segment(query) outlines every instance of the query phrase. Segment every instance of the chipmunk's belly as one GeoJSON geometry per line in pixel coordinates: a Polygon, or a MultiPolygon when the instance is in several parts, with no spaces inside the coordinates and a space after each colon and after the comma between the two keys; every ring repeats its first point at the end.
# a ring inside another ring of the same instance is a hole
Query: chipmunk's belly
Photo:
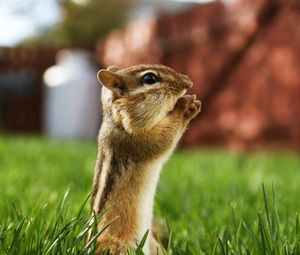
{"type": "Polygon", "coordinates": [[[148,236],[146,242],[144,246],[143,251],[146,255],[150,255],[150,242],[152,235],[151,229],[154,197],[160,173],[164,160],[165,159],[160,159],[153,162],[148,165],[145,170],[146,174],[145,173],[145,178],[143,184],[141,188],[141,192],[139,196],[138,226],[137,235],[138,241],[142,240],[143,237],[147,230],[149,230],[148,236]]]}

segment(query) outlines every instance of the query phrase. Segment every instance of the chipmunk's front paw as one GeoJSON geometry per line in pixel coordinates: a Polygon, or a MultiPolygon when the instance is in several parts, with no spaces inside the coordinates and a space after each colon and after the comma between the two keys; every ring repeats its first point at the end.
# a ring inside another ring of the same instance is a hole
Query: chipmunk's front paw
{"type": "Polygon", "coordinates": [[[182,113],[184,118],[188,120],[190,120],[192,119],[200,112],[201,108],[201,102],[198,100],[197,100],[195,95],[186,95],[180,98],[179,98],[175,106],[175,110],[176,110],[182,113]]]}

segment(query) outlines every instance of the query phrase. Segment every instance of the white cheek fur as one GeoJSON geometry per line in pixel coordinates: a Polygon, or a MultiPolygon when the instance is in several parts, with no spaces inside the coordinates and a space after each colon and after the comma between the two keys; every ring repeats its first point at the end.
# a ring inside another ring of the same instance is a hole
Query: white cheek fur
{"type": "Polygon", "coordinates": [[[138,88],[131,91],[130,90],[130,95],[136,95],[142,93],[146,93],[144,92],[151,91],[153,89],[157,89],[161,87],[161,84],[158,82],[155,83],[151,85],[148,85],[146,84],[138,88]]]}
{"type": "Polygon", "coordinates": [[[112,97],[112,92],[110,90],[103,86],[102,88],[101,95],[101,100],[104,106],[105,105],[109,105],[110,102],[112,97]]]}

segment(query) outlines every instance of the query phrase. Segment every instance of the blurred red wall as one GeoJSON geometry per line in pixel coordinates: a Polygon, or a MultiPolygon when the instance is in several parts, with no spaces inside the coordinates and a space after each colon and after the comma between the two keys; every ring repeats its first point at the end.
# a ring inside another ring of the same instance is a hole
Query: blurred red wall
{"type": "Polygon", "coordinates": [[[300,149],[300,2],[296,0],[237,0],[233,4],[225,5],[220,2],[215,2],[203,5],[194,5],[191,9],[175,15],[161,14],[156,18],[133,22],[123,29],[112,32],[108,37],[99,42],[96,53],[99,62],[106,66],[112,65],[125,66],[143,63],[161,63],[172,67],[179,72],[188,74],[194,82],[194,86],[190,92],[197,94],[202,101],[203,110],[199,117],[193,121],[183,140],[184,145],[193,146],[202,144],[211,145],[226,145],[238,148],[254,148],[260,146],[281,146],[300,149]]]}

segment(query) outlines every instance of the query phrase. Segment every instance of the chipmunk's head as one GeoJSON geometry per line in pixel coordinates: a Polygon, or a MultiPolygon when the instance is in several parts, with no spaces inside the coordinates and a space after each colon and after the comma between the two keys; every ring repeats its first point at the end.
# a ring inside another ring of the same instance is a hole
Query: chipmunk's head
{"type": "Polygon", "coordinates": [[[103,86],[102,95],[102,101],[104,110],[104,114],[111,113],[113,120],[117,123],[122,125],[128,131],[141,128],[151,128],[154,124],[165,116],[168,112],[172,110],[178,98],[185,94],[186,90],[193,86],[192,82],[188,76],[176,72],[171,68],[161,65],[138,65],[125,68],[119,68],[114,66],[103,69],[98,72],[98,79],[103,86]]]}

